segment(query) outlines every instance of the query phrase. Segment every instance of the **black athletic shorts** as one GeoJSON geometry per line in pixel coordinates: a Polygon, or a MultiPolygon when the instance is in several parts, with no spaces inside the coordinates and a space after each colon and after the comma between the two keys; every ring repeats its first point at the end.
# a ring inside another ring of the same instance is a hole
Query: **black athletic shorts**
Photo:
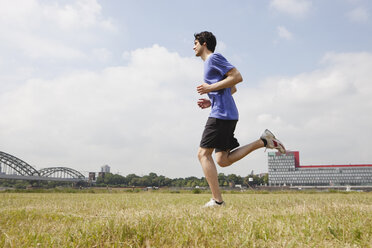
{"type": "Polygon", "coordinates": [[[238,147],[239,145],[238,140],[234,137],[234,133],[237,122],[237,120],[226,120],[209,117],[205,126],[205,127],[200,144],[200,147],[205,148],[215,148],[215,152],[224,151],[228,151],[238,147]]]}

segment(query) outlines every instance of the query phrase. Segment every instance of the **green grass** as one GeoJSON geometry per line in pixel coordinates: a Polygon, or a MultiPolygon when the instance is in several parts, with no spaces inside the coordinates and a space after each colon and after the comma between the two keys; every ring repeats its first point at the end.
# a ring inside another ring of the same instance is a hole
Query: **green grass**
{"type": "Polygon", "coordinates": [[[250,194],[224,194],[227,207],[215,209],[201,209],[202,205],[209,200],[210,194],[181,194],[140,192],[142,193],[94,193],[0,193],[0,247],[372,247],[372,193],[351,193],[347,194],[331,193],[318,193],[306,194],[302,193],[250,194]]]}

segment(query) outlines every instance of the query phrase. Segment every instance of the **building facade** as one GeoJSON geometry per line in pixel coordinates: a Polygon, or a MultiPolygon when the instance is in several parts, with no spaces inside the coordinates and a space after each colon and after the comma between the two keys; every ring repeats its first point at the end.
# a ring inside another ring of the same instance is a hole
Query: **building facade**
{"type": "Polygon", "coordinates": [[[339,165],[328,165],[306,166],[300,166],[299,151],[292,151],[282,155],[281,153],[269,152],[268,155],[269,185],[274,186],[284,185],[291,186],[305,185],[314,186],[328,186],[351,185],[372,185],[372,164],[339,165]]]}
{"type": "Polygon", "coordinates": [[[89,172],[89,181],[96,181],[96,172],[89,172]]]}
{"type": "Polygon", "coordinates": [[[110,173],[110,166],[106,165],[102,166],[101,167],[101,172],[108,173],[110,173]]]}

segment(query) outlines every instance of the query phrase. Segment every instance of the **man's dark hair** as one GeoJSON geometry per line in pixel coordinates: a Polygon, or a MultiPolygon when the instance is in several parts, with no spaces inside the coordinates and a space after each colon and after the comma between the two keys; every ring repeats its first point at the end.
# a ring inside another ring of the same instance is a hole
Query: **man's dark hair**
{"type": "Polygon", "coordinates": [[[206,41],[206,45],[209,51],[214,52],[215,48],[217,43],[216,38],[213,34],[213,33],[206,31],[202,31],[204,32],[196,33],[194,35],[196,41],[197,39],[202,46],[206,41]]]}

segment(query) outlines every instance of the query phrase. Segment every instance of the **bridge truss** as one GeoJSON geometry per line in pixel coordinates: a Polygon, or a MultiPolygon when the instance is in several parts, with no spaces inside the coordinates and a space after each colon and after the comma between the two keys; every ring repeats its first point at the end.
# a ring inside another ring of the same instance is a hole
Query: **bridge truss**
{"type": "Polygon", "coordinates": [[[45,168],[38,171],[33,167],[27,163],[20,159],[12,155],[0,151],[0,179],[7,179],[30,180],[36,180],[59,181],[82,181],[86,180],[85,176],[79,172],[71,168],[65,167],[55,167],[45,168]]]}
{"type": "Polygon", "coordinates": [[[83,179],[86,177],[79,172],[73,169],[65,167],[49,167],[51,168],[46,168],[39,170],[40,176],[47,177],[70,178],[79,178],[83,179]]]}
{"type": "Polygon", "coordinates": [[[0,162],[3,166],[2,165],[2,169],[0,172],[6,171],[3,173],[7,174],[6,172],[13,174],[19,175],[22,176],[39,176],[39,172],[37,170],[27,163],[16,157],[11,155],[4,152],[0,152],[0,162]]]}

